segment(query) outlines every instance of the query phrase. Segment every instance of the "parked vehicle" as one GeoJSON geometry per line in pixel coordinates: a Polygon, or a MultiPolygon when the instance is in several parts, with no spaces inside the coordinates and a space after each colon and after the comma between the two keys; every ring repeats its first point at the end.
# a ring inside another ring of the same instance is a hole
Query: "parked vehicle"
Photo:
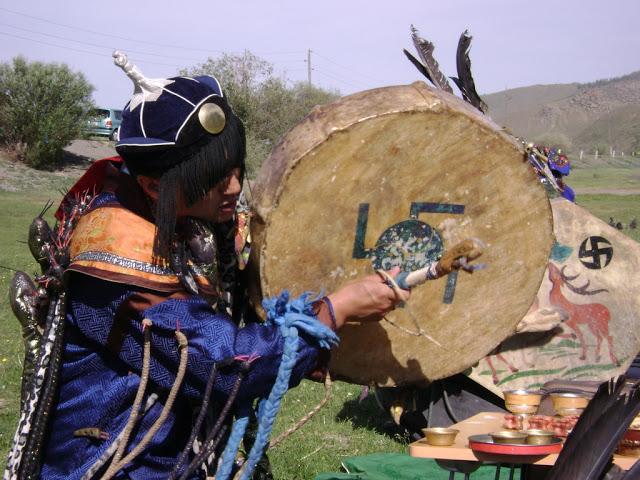
{"type": "Polygon", "coordinates": [[[88,135],[108,136],[112,140],[117,140],[118,129],[122,120],[122,110],[99,108],[93,111],[89,116],[85,130],[88,135]]]}

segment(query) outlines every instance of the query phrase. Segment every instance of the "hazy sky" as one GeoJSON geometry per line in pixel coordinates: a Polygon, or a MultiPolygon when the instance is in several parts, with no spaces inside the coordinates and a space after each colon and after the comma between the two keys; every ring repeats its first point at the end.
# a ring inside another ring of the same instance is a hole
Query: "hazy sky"
{"type": "Polygon", "coordinates": [[[476,83],[480,93],[490,93],[504,89],[537,84],[584,82],[623,75],[640,69],[640,0],[442,0],[438,1],[398,0],[386,2],[373,1],[323,0],[318,2],[237,0],[230,2],[195,0],[172,1],[108,0],[14,1],[0,0],[0,61],[7,61],[19,54],[31,60],[63,62],[84,73],[95,88],[94,98],[100,106],[122,107],[133,91],[129,80],[112,64],[111,53],[115,48],[125,51],[149,78],[173,76],[179,68],[196,65],[223,52],[236,53],[247,49],[273,63],[278,73],[292,80],[307,80],[307,50],[311,48],[312,82],[320,86],[337,89],[344,94],[385,85],[409,83],[421,77],[402,53],[402,48],[413,50],[408,27],[413,23],[424,37],[436,43],[435,55],[445,73],[455,76],[455,52],[459,34],[467,27],[473,36],[471,55],[476,83]]]}

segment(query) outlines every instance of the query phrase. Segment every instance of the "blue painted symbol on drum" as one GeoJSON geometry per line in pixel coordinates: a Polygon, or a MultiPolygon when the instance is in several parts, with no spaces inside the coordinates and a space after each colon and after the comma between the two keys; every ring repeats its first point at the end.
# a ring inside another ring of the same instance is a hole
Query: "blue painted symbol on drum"
{"type": "MultiPolygon", "coordinates": [[[[369,207],[367,203],[360,204],[353,253],[353,259],[370,258],[374,269],[381,269],[388,270],[396,266],[400,267],[402,271],[411,271],[424,267],[429,263],[439,259],[444,249],[443,241],[439,232],[429,224],[417,219],[419,213],[460,214],[464,213],[464,205],[424,202],[412,202],[409,215],[410,219],[398,223],[386,229],[378,239],[374,248],[365,248],[364,243],[368,221],[369,207]]],[[[443,303],[452,303],[457,279],[457,272],[453,272],[448,278],[443,299],[443,303]]]]}

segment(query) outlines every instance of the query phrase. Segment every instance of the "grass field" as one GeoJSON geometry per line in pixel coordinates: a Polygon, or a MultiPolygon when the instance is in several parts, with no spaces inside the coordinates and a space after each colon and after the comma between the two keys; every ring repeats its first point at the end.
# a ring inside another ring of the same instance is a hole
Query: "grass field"
{"type": "Polygon", "coordinates": [[[576,203],[584,207],[597,217],[608,223],[611,217],[617,222],[621,222],[624,228],[622,232],[640,243],[640,230],[627,228],[634,218],[640,221],[640,166],[634,164],[629,168],[624,168],[608,166],[597,168],[584,168],[574,169],[566,181],[577,192],[576,203]],[[630,193],[623,195],[616,194],[616,191],[630,193]]]}
{"type": "Polygon", "coordinates": [[[572,171],[569,177],[567,177],[567,182],[572,188],[577,189],[591,188],[596,189],[640,189],[640,168],[626,168],[604,167],[606,168],[588,169],[576,169],[572,171]]]}
{"type": "Polygon", "coordinates": [[[610,217],[622,223],[624,227],[622,232],[636,241],[640,242],[640,229],[629,229],[628,226],[632,219],[640,220],[640,195],[621,195],[599,194],[586,194],[577,196],[577,203],[588,210],[597,217],[608,223],[610,217]]]}
{"type": "MultiPolygon", "coordinates": [[[[360,387],[338,382],[334,386],[332,399],[325,408],[303,428],[269,453],[276,479],[311,479],[320,472],[339,471],[341,462],[345,457],[376,452],[406,452],[407,440],[389,426],[388,416],[380,410],[371,396],[359,403],[360,387]]],[[[37,172],[0,159],[0,201],[2,205],[0,240],[0,265],[35,273],[36,265],[25,244],[29,224],[48,199],[60,199],[59,190],[70,185],[80,170],[70,172],[37,172]]],[[[18,412],[22,348],[18,323],[11,313],[6,293],[0,295],[0,326],[2,333],[0,340],[0,456],[5,457],[14,430],[18,412]]],[[[288,427],[320,401],[324,394],[323,386],[305,381],[301,386],[288,393],[284,400],[274,433],[276,435],[288,427]]],[[[579,203],[606,221],[611,215],[627,224],[633,216],[639,216],[640,196],[596,195],[579,196],[579,203]]],[[[602,186],[595,179],[615,183],[626,175],[618,171],[591,172],[584,170],[574,177],[583,186],[590,185],[602,186]]],[[[433,462],[426,462],[424,479],[448,479],[448,473],[438,469],[433,462]]],[[[0,269],[0,291],[7,292],[12,271],[0,269]]],[[[493,478],[493,473],[487,473],[473,478],[493,478]]],[[[624,230],[638,241],[637,231],[624,230]]],[[[627,173],[632,175],[638,181],[638,171],[627,173]]]]}

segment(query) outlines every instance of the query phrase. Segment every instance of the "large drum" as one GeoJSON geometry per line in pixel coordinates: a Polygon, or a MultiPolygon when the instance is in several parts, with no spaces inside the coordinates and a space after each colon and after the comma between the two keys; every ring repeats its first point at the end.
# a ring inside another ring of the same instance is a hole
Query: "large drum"
{"type": "Polygon", "coordinates": [[[510,337],[472,369],[470,376],[473,380],[500,395],[502,391],[520,388],[537,388],[550,379],[573,380],[604,380],[625,372],[640,349],[640,339],[637,334],[640,327],[640,283],[636,280],[640,266],[640,244],[600,220],[581,207],[563,199],[554,199],[552,205],[556,243],[552,250],[546,271],[535,302],[522,322],[525,329],[542,330],[538,332],[524,332],[510,337]]]}
{"type": "Polygon", "coordinates": [[[287,134],[263,165],[253,191],[254,217],[252,221],[253,248],[250,266],[259,286],[252,294],[255,302],[288,288],[295,295],[305,291],[330,292],[357,278],[398,264],[405,270],[417,269],[438,258],[444,249],[467,237],[479,237],[488,247],[481,260],[488,267],[471,275],[460,271],[414,289],[410,301],[379,323],[348,323],[340,332],[341,344],[333,354],[330,367],[334,377],[361,384],[393,385],[422,384],[463,371],[485,356],[511,334],[534,300],[547,264],[552,242],[551,212],[545,193],[524,158],[521,147],[492,122],[458,98],[418,82],[411,85],[381,88],[352,95],[315,110],[287,134]]]}

